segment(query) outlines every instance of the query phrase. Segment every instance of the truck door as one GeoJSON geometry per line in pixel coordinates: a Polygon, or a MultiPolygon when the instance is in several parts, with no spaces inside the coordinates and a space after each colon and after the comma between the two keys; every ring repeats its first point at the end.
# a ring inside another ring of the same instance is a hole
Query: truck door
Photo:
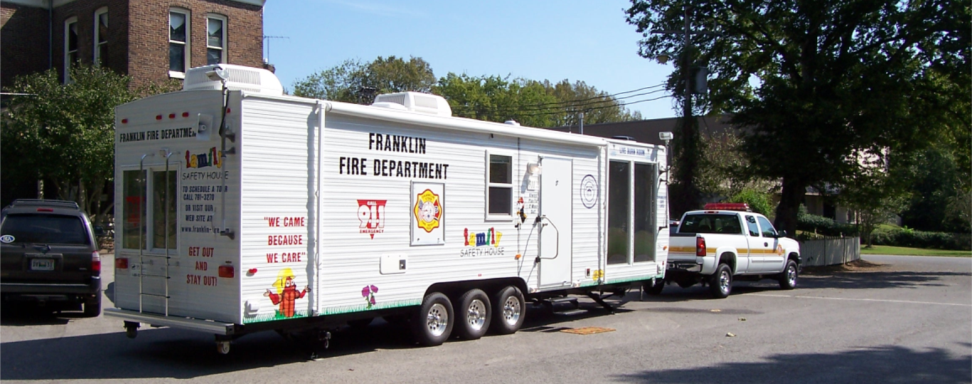
{"type": "MultiPolygon", "coordinates": [[[[739,270],[739,272],[751,273],[758,272],[761,267],[762,258],[762,254],[764,250],[760,236],[760,230],[755,216],[751,215],[745,215],[745,221],[746,229],[744,232],[747,241],[748,264],[747,271],[739,270]]],[[[742,254],[741,249],[739,254],[742,254]]]]}
{"type": "Polygon", "coordinates": [[[572,172],[572,163],[570,159],[544,157],[542,161],[542,173],[540,179],[540,214],[542,218],[540,232],[540,249],[539,286],[545,287],[570,285],[571,279],[572,255],[571,250],[572,210],[571,198],[572,172]]]}
{"type": "Polygon", "coordinates": [[[761,272],[779,272],[783,269],[784,251],[779,243],[777,232],[773,226],[767,218],[760,216],[756,219],[761,227],[761,236],[758,240],[764,248],[760,269],[761,272]]]}

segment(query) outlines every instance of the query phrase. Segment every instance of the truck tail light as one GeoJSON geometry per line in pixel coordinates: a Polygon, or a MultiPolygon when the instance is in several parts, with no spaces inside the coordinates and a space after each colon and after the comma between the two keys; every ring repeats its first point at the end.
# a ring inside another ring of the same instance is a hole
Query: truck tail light
{"type": "Polygon", "coordinates": [[[116,258],[115,261],[115,268],[118,269],[128,269],[128,258],[116,258]]]}
{"type": "Polygon", "coordinates": [[[223,265],[218,267],[218,276],[224,278],[233,278],[235,275],[235,271],[232,265],[223,265]]]}
{"type": "Polygon", "coordinates": [[[94,272],[100,273],[101,269],[101,261],[100,254],[96,251],[92,253],[91,266],[91,270],[94,272]]]}
{"type": "Polygon", "coordinates": [[[706,256],[706,246],[705,239],[702,237],[697,237],[696,240],[696,256],[706,256]]]}

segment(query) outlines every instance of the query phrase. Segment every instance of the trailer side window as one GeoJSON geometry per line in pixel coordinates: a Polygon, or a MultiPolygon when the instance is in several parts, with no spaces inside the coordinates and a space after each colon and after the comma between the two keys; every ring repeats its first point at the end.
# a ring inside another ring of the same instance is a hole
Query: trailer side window
{"type": "Polygon", "coordinates": [[[487,215],[495,218],[504,217],[511,217],[513,184],[512,186],[512,156],[489,154],[488,159],[489,163],[487,169],[487,215]]]}
{"type": "Polygon", "coordinates": [[[626,161],[611,161],[608,174],[609,191],[608,232],[608,264],[627,264],[630,251],[630,244],[631,226],[629,221],[631,206],[630,188],[631,184],[631,164],[626,161]]]}
{"type": "Polygon", "coordinates": [[[176,171],[157,171],[153,173],[153,199],[152,203],[153,207],[153,235],[152,248],[168,249],[176,249],[177,209],[176,178],[176,171]]]}
{"type": "Polygon", "coordinates": [[[123,172],[123,214],[121,231],[122,237],[122,247],[126,249],[135,249],[144,248],[145,242],[145,221],[146,215],[145,194],[146,182],[145,171],[131,170],[123,172]]]}
{"type": "Polygon", "coordinates": [[[634,170],[634,236],[634,262],[655,261],[655,250],[654,246],[657,230],[657,214],[655,206],[657,179],[657,164],[636,163],[634,170]]]}

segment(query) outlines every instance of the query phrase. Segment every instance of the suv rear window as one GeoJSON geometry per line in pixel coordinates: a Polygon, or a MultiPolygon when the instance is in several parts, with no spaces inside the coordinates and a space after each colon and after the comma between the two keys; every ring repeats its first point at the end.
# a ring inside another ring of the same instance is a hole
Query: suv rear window
{"type": "Polygon", "coordinates": [[[733,214],[700,214],[696,215],[686,215],[678,229],[678,233],[704,233],[727,234],[742,234],[742,229],[737,215],[733,214]]]}
{"type": "Polygon", "coordinates": [[[14,237],[10,243],[36,243],[59,244],[88,245],[89,241],[85,227],[79,217],[62,215],[9,214],[4,218],[0,232],[4,237],[9,236],[14,237]]]}

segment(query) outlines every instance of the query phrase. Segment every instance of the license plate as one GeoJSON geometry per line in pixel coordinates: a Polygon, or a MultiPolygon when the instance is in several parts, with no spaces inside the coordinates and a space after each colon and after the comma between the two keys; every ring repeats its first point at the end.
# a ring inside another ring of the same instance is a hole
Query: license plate
{"type": "Polygon", "coordinates": [[[54,271],[54,259],[31,259],[31,270],[38,271],[54,271]]]}

